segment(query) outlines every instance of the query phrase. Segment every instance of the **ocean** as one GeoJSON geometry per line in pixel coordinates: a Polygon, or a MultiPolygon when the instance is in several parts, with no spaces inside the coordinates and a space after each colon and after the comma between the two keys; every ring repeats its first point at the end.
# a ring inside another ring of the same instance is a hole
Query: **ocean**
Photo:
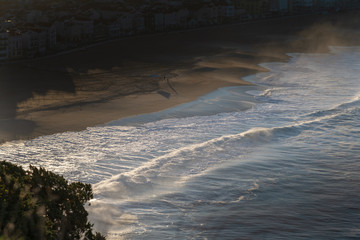
{"type": "Polygon", "coordinates": [[[330,47],[330,53],[322,54],[293,53],[288,62],[274,62],[260,64],[269,71],[249,76],[245,79],[256,86],[238,86],[223,88],[202,97],[193,102],[160,112],[120,120],[78,132],[69,132],[41,137],[28,141],[13,141],[0,146],[0,158],[26,167],[30,164],[44,167],[62,175],[70,181],[81,181],[93,184],[95,198],[87,208],[95,229],[107,235],[109,239],[322,239],[360,239],[360,47],[330,47]]]}

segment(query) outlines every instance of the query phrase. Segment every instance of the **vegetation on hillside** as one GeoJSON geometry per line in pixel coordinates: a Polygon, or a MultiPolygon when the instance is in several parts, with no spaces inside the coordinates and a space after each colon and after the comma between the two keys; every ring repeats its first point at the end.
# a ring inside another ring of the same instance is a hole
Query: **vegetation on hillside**
{"type": "Polygon", "coordinates": [[[63,177],[41,168],[31,167],[27,172],[22,168],[8,162],[2,161],[0,164],[0,240],[5,239],[39,239],[56,240],[60,239],[69,240],[81,239],[90,240],[101,240],[105,239],[100,233],[93,233],[92,224],[88,222],[88,214],[84,206],[93,196],[91,185],[79,182],[69,183],[63,177]]]}

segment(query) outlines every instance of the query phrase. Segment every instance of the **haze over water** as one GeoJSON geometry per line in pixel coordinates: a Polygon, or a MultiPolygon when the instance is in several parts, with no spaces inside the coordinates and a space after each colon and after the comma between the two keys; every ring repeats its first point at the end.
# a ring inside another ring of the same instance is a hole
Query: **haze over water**
{"type": "Polygon", "coordinates": [[[30,163],[64,175],[68,180],[78,180],[94,184],[95,199],[88,209],[96,229],[108,234],[108,239],[320,239],[360,239],[360,83],[360,47],[331,47],[331,54],[291,54],[291,61],[284,63],[265,63],[261,65],[270,71],[250,76],[246,79],[259,87],[231,87],[218,90],[195,101],[166,111],[117,121],[80,132],[71,132],[41,137],[27,142],[11,142],[0,146],[1,159],[27,167],[30,163]]]}

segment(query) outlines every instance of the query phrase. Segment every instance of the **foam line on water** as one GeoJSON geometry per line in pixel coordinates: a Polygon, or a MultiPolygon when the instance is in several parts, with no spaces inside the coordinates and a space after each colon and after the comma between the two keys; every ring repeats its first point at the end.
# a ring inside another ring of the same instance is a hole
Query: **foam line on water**
{"type": "Polygon", "coordinates": [[[108,126],[134,126],[171,118],[184,118],[196,116],[209,116],[223,113],[243,111],[251,108],[258,102],[252,95],[247,93],[249,91],[262,89],[261,87],[255,86],[238,86],[234,87],[229,87],[221,88],[210,93],[200,97],[194,101],[187,103],[162,111],[149,114],[140,115],[110,122],[105,125],[108,126]]]}
{"type": "MultiPolygon", "coordinates": [[[[94,189],[96,193],[104,193],[108,191],[114,193],[118,192],[118,187],[122,188],[122,193],[135,190],[137,186],[142,185],[141,188],[149,190],[154,188],[153,182],[160,178],[172,178],[173,181],[179,180],[182,176],[197,174],[207,169],[211,165],[221,160],[213,157],[208,159],[211,155],[229,148],[228,144],[243,138],[247,139],[250,147],[254,143],[262,142],[271,136],[271,130],[267,129],[259,129],[255,128],[239,134],[224,136],[201,143],[188,146],[181,148],[147,162],[139,167],[128,172],[118,175],[94,185],[94,189]],[[179,167],[183,167],[182,171],[171,172],[179,167]],[[205,153],[197,159],[193,158],[200,153],[205,153]],[[118,186],[113,186],[115,185],[119,183],[121,184],[118,186]],[[171,176],[166,176],[166,174],[171,174],[171,176]],[[205,164],[202,167],[201,163],[205,164]]],[[[224,152],[222,157],[226,157],[226,153],[224,152]]],[[[231,155],[227,157],[232,157],[231,155]]]]}
{"type": "Polygon", "coordinates": [[[341,114],[346,111],[350,110],[354,108],[358,108],[360,105],[360,94],[356,94],[350,101],[343,103],[337,105],[332,108],[325,110],[321,110],[317,111],[307,114],[304,116],[299,116],[299,118],[317,117],[322,118],[320,117],[326,118],[328,115],[330,118],[341,114]]]}

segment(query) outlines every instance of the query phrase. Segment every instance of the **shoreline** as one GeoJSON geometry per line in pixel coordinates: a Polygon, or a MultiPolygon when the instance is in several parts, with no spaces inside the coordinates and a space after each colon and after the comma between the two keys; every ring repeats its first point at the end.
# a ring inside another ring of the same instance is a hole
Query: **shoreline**
{"type": "Polygon", "coordinates": [[[0,66],[0,75],[4,80],[15,79],[14,86],[10,86],[10,91],[2,97],[4,113],[0,116],[0,140],[7,141],[23,139],[30,139],[45,135],[68,131],[80,131],[90,127],[132,116],[164,110],[185,103],[193,101],[199,97],[222,87],[248,85],[252,85],[241,78],[266,70],[257,65],[263,62],[287,61],[291,58],[285,54],[291,52],[327,52],[329,45],[347,45],[357,43],[356,41],[349,41],[349,36],[354,36],[350,29],[344,36],[344,29],[339,29],[338,25],[343,26],[348,18],[354,17],[339,14],[335,16],[303,16],[295,17],[285,23],[280,20],[232,25],[218,26],[213,28],[199,29],[183,32],[174,32],[138,37],[134,39],[122,39],[84,50],[47,58],[12,66],[0,66]],[[9,96],[16,91],[16,96],[9,96]]]}

